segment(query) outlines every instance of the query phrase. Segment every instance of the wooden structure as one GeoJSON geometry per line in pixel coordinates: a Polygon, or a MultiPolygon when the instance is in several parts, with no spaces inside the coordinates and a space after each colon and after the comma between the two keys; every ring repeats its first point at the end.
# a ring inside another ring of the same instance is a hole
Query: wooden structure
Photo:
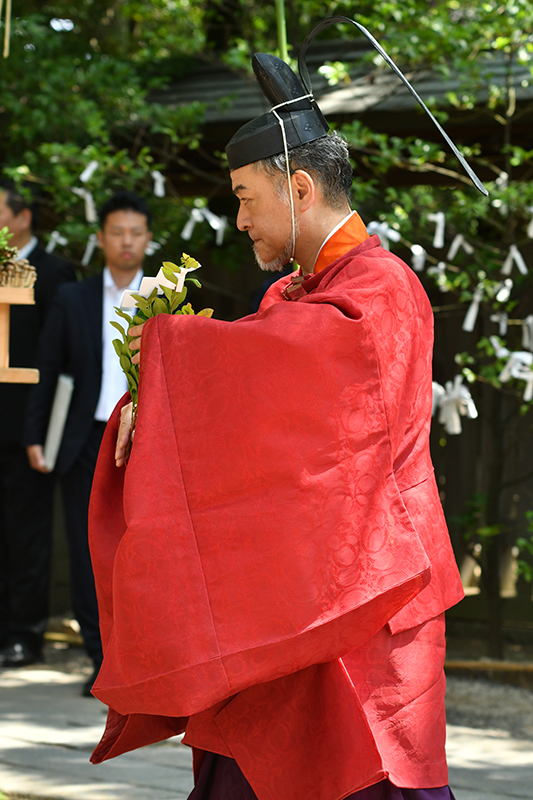
{"type": "Polygon", "coordinates": [[[6,286],[1,286],[0,291],[0,383],[39,383],[39,373],[37,369],[18,367],[9,367],[9,345],[10,305],[31,305],[35,303],[33,288],[6,286]]]}

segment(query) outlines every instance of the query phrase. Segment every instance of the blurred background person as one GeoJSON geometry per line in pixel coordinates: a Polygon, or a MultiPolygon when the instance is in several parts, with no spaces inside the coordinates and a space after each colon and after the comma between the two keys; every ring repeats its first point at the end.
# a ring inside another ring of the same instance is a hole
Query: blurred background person
{"type": "MultiPolygon", "coordinates": [[[[41,474],[30,469],[22,442],[23,420],[31,385],[0,383],[0,667],[16,667],[33,663],[40,658],[44,634],[48,623],[51,543],[54,479],[52,475],[41,474]]],[[[35,305],[11,305],[9,354],[11,367],[35,367],[36,345],[57,288],[61,283],[75,281],[75,272],[67,261],[45,251],[40,245],[34,232],[38,226],[37,205],[18,191],[12,182],[0,180],[0,228],[7,227],[12,235],[8,245],[19,248],[18,258],[27,258],[36,269],[37,277],[34,289],[35,305]]]]}
{"type": "Polygon", "coordinates": [[[60,290],[40,340],[37,362],[42,380],[31,391],[24,436],[29,461],[35,472],[46,473],[43,448],[59,374],[68,374],[74,378],[74,389],[57,461],[57,470],[61,479],[67,538],[69,547],[72,605],[88,653],[93,663],[93,673],[84,685],[83,694],[88,697],[102,661],[102,654],[95,587],[88,545],[88,508],[94,470],[103,433],[108,419],[120,397],[127,391],[127,382],[112,344],[118,333],[110,324],[110,320],[119,320],[114,311],[125,289],[138,290],[143,275],[142,268],[146,249],[152,237],[150,230],[151,212],[144,200],[134,192],[120,191],[109,199],[99,210],[98,243],[104,254],[105,266],[102,273],[60,290]]]}

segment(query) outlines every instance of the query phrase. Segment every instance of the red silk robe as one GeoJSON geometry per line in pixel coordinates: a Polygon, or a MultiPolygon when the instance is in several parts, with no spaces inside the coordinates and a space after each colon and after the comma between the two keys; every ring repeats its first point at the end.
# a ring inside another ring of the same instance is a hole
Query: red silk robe
{"type": "Polygon", "coordinates": [[[199,750],[210,750],[234,757],[260,800],[336,800],[386,777],[403,787],[428,788],[448,783],[444,753],[443,611],[461,598],[462,591],[437,492],[428,447],[431,401],[432,310],[415,274],[398,258],[381,248],[375,235],[305,280],[291,301],[281,294],[291,278],[279,280],[267,294],[257,314],[232,323],[196,317],[158,317],[144,326],[139,407],[134,446],[126,469],[115,469],[113,458],[118,408],[106,431],[93,486],[90,533],[105,656],[93,693],[110,707],[106,731],[92,758],[95,763],[186,730],[186,741],[199,750]]]}

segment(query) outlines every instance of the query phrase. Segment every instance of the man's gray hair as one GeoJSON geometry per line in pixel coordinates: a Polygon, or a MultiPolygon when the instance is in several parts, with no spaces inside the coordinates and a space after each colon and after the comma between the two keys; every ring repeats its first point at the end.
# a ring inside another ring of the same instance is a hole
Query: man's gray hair
{"type": "MultiPolygon", "coordinates": [[[[321,190],[328,205],[333,208],[340,209],[350,202],[350,191],[353,178],[353,172],[350,161],[347,142],[335,131],[325,136],[290,150],[289,155],[289,164],[291,174],[300,169],[309,173],[321,190]]],[[[280,177],[280,188],[283,192],[281,181],[287,174],[285,154],[279,154],[257,162],[257,166],[263,168],[267,174],[280,177]]]]}

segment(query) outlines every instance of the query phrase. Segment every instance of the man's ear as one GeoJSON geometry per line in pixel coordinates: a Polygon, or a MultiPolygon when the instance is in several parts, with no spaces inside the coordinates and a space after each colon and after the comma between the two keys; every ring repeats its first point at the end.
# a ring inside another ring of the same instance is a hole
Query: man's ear
{"type": "Polygon", "coordinates": [[[98,246],[99,248],[103,249],[104,245],[104,241],[103,239],[104,235],[102,230],[100,228],[97,232],[97,236],[98,246]]]}
{"type": "Polygon", "coordinates": [[[20,210],[16,216],[18,227],[20,231],[32,231],[32,211],[28,208],[24,208],[20,210]]]}
{"type": "Polygon", "coordinates": [[[302,212],[307,211],[314,203],[316,199],[316,186],[312,177],[305,170],[297,169],[291,177],[294,201],[298,208],[302,212]]]}

